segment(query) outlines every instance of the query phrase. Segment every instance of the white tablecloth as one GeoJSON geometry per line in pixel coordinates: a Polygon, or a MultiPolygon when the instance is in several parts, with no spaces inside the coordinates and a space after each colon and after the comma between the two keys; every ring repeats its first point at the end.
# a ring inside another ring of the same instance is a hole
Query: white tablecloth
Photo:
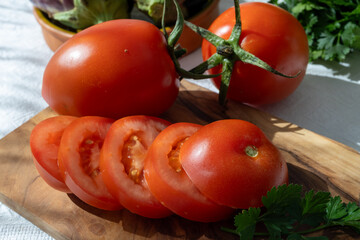
{"type": "MultiPolygon", "coordinates": [[[[41,97],[41,89],[42,75],[47,62],[53,54],[46,45],[42,37],[40,28],[32,14],[31,3],[27,0],[1,0],[0,5],[0,139],[48,106],[41,97]]],[[[360,152],[360,114],[359,110],[360,102],[360,52],[355,52],[344,63],[324,62],[309,65],[307,73],[303,82],[293,95],[282,102],[268,106],[262,107],[263,110],[283,119],[345,144],[360,152]]],[[[51,239],[51,237],[23,218],[0,203],[0,239],[51,239]]],[[[191,68],[201,61],[201,52],[197,51],[180,61],[184,68],[191,68]]],[[[231,0],[221,0],[221,12],[233,4],[231,0]]],[[[215,91],[216,90],[207,79],[198,83],[215,91]]]]}

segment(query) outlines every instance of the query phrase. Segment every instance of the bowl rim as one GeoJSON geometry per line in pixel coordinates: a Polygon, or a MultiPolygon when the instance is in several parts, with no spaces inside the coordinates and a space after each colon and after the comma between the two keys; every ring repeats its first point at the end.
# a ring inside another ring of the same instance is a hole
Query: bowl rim
{"type": "Polygon", "coordinates": [[[34,13],[37,17],[40,24],[44,27],[51,31],[60,31],[67,35],[71,36],[75,34],[76,34],[76,32],[70,31],[63,28],[55,24],[48,20],[48,19],[40,9],[36,7],[34,7],[33,10],[34,13]]]}
{"type": "MultiPolygon", "coordinates": [[[[62,32],[70,37],[76,34],[76,32],[67,30],[55,24],[50,21],[49,20],[39,8],[35,7],[33,7],[33,11],[39,22],[42,25],[50,31],[58,31],[62,32]]],[[[215,6],[219,5],[220,0],[211,0],[202,11],[199,12],[194,15],[190,18],[189,17],[188,21],[195,21],[199,18],[200,18],[209,11],[215,6]]],[[[173,26],[169,27],[172,28],[173,26]]]]}

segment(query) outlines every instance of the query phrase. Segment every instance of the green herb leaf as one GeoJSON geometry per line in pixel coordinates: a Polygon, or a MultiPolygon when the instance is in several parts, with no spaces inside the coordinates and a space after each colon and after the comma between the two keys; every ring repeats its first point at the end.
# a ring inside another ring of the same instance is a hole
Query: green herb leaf
{"type": "Polygon", "coordinates": [[[337,196],[335,197],[330,199],[326,210],[327,214],[326,217],[328,222],[329,222],[340,219],[346,216],[347,214],[346,207],[339,196],[337,196]]]}
{"type": "Polygon", "coordinates": [[[315,10],[313,9],[319,10],[323,9],[323,7],[313,4],[315,3],[309,2],[301,2],[297,4],[292,8],[292,14],[293,12],[294,16],[298,16],[300,14],[305,11],[310,11],[315,10]]]}
{"type": "Polygon", "coordinates": [[[304,197],[302,202],[303,214],[323,213],[327,206],[327,204],[330,198],[330,193],[328,192],[319,192],[315,193],[312,189],[310,191],[306,193],[304,197]]]}
{"type": "Polygon", "coordinates": [[[253,239],[254,234],[256,225],[257,222],[261,211],[260,208],[249,208],[248,210],[244,210],[239,214],[235,216],[235,222],[236,230],[239,234],[242,240],[249,240],[253,239]]]}
{"type": "Polygon", "coordinates": [[[360,208],[353,202],[349,202],[346,207],[348,215],[342,220],[346,221],[359,221],[360,219],[360,208]]]}
{"type": "Polygon", "coordinates": [[[344,203],[339,196],[331,197],[330,192],[316,192],[313,190],[303,193],[302,185],[292,184],[273,187],[262,199],[264,208],[250,208],[236,215],[234,224],[237,229],[222,229],[228,232],[233,233],[240,236],[241,240],[253,239],[254,236],[268,236],[270,240],[281,239],[286,235],[288,240],[324,240],[328,238],[324,236],[316,237],[307,237],[306,234],[330,227],[336,226],[341,227],[346,226],[360,232],[360,207],[355,203],[344,203]],[[256,226],[261,223],[266,226],[267,232],[256,232],[256,226]]]}
{"type": "Polygon", "coordinates": [[[356,49],[360,50],[360,8],[359,1],[355,0],[286,0],[282,1],[274,0],[270,0],[269,2],[283,8],[293,14],[303,26],[308,37],[309,48],[310,52],[310,61],[317,59],[331,60],[338,61],[343,61],[349,53],[353,52],[356,49]]]}
{"type": "Polygon", "coordinates": [[[273,187],[267,194],[267,195],[262,198],[262,201],[264,205],[268,210],[275,211],[286,209],[294,205],[299,203],[300,198],[302,190],[302,185],[291,184],[289,185],[282,185],[278,187],[273,187]]]}
{"type": "Polygon", "coordinates": [[[327,217],[326,215],[327,222],[333,225],[346,226],[347,226],[351,227],[360,232],[360,209],[355,203],[351,202],[347,204],[343,203],[340,198],[341,197],[336,196],[329,201],[326,211],[327,211],[327,217]]]}
{"type": "MultiPolygon", "coordinates": [[[[349,22],[344,26],[344,30],[342,35],[341,36],[342,40],[344,43],[344,44],[354,48],[360,50],[360,26],[357,25],[351,22],[349,22]]],[[[360,7],[358,7],[359,9],[360,12],[360,7]]]]}
{"type": "Polygon", "coordinates": [[[322,223],[326,214],[326,208],[330,198],[330,193],[328,192],[319,192],[315,193],[313,190],[309,190],[311,191],[307,192],[301,202],[302,214],[301,224],[306,224],[314,227],[320,225],[321,221],[322,223]]]}
{"type": "Polygon", "coordinates": [[[275,239],[279,239],[280,234],[286,234],[290,233],[293,229],[293,224],[298,221],[301,216],[300,201],[301,200],[302,186],[298,185],[291,184],[272,188],[262,200],[263,204],[267,211],[267,213],[262,216],[262,220],[270,234],[270,238],[275,239]]]}

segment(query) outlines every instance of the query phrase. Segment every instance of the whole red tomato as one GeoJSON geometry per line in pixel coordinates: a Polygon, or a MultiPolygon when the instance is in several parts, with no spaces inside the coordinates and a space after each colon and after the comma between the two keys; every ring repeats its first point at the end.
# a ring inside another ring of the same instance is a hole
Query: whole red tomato
{"type": "Polygon", "coordinates": [[[44,72],[42,90],[42,95],[51,108],[60,114],[77,116],[92,115],[115,118],[136,114],[157,115],[168,109],[176,99],[179,89],[179,84],[174,64],[168,53],[166,40],[162,32],[152,24],[141,20],[123,19],[114,20],[95,25],[80,32],[66,42],[62,47],[58,49],[49,62],[44,72]]]}
{"type": "MultiPolygon", "coordinates": [[[[268,64],[273,68],[282,73],[290,76],[294,76],[300,71],[300,75],[295,78],[287,78],[279,76],[253,65],[248,64],[238,61],[235,63],[227,95],[228,98],[241,102],[256,105],[267,104],[277,102],[285,98],[295,91],[304,77],[308,61],[308,42],[307,37],[303,28],[296,18],[286,11],[276,6],[267,3],[255,2],[240,4],[241,23],[242,29],[239,43],[242,49],[251,53],[268,64]]],[[[210,26],[208,30],[225,39],[228,39],[235,23],[235,13],[234,6],[221,14],[210,26]]],[[[202,46],[202,52],[204,60],[208,59],[212,55],[216,52],[216,47],[204,40],[202,46]]],[[[221,72],[221,66],[209,70],[209,74],[216,74],[221,72]]],[[[221,77],[217,77],[212,80],[219,89],[221,77]]]]}
{"type": "Polygon", "coordinates": [[[270,142],[259,128],[250,122],[234,119],[220,120],[204,126],[187,139],[180,150],[179,156],[182,167],[188,176],[201,193],[217,204],[235,208],[239,208],[246,209],[250,207],[258,207],[262,206],[261,198],[273,187],[284,184],[288,182],[288,169],[285,161],[281,156],[277,148],[270,142]]]}

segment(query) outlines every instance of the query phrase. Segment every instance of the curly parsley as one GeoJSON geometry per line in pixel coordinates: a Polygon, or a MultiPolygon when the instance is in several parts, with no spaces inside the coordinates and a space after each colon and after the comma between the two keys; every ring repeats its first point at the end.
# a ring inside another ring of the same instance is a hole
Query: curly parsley
{"type": "Polygon", "coordinates": [[[310,53],[310,61],[319,59],[339,61],[343,61],[349,53],[356,49],[360,50],[360,0],[283,0],[271,0],[268,2],[277,5],[292,13],[299,21],[303,26],[308,37],[310,53]]]}

